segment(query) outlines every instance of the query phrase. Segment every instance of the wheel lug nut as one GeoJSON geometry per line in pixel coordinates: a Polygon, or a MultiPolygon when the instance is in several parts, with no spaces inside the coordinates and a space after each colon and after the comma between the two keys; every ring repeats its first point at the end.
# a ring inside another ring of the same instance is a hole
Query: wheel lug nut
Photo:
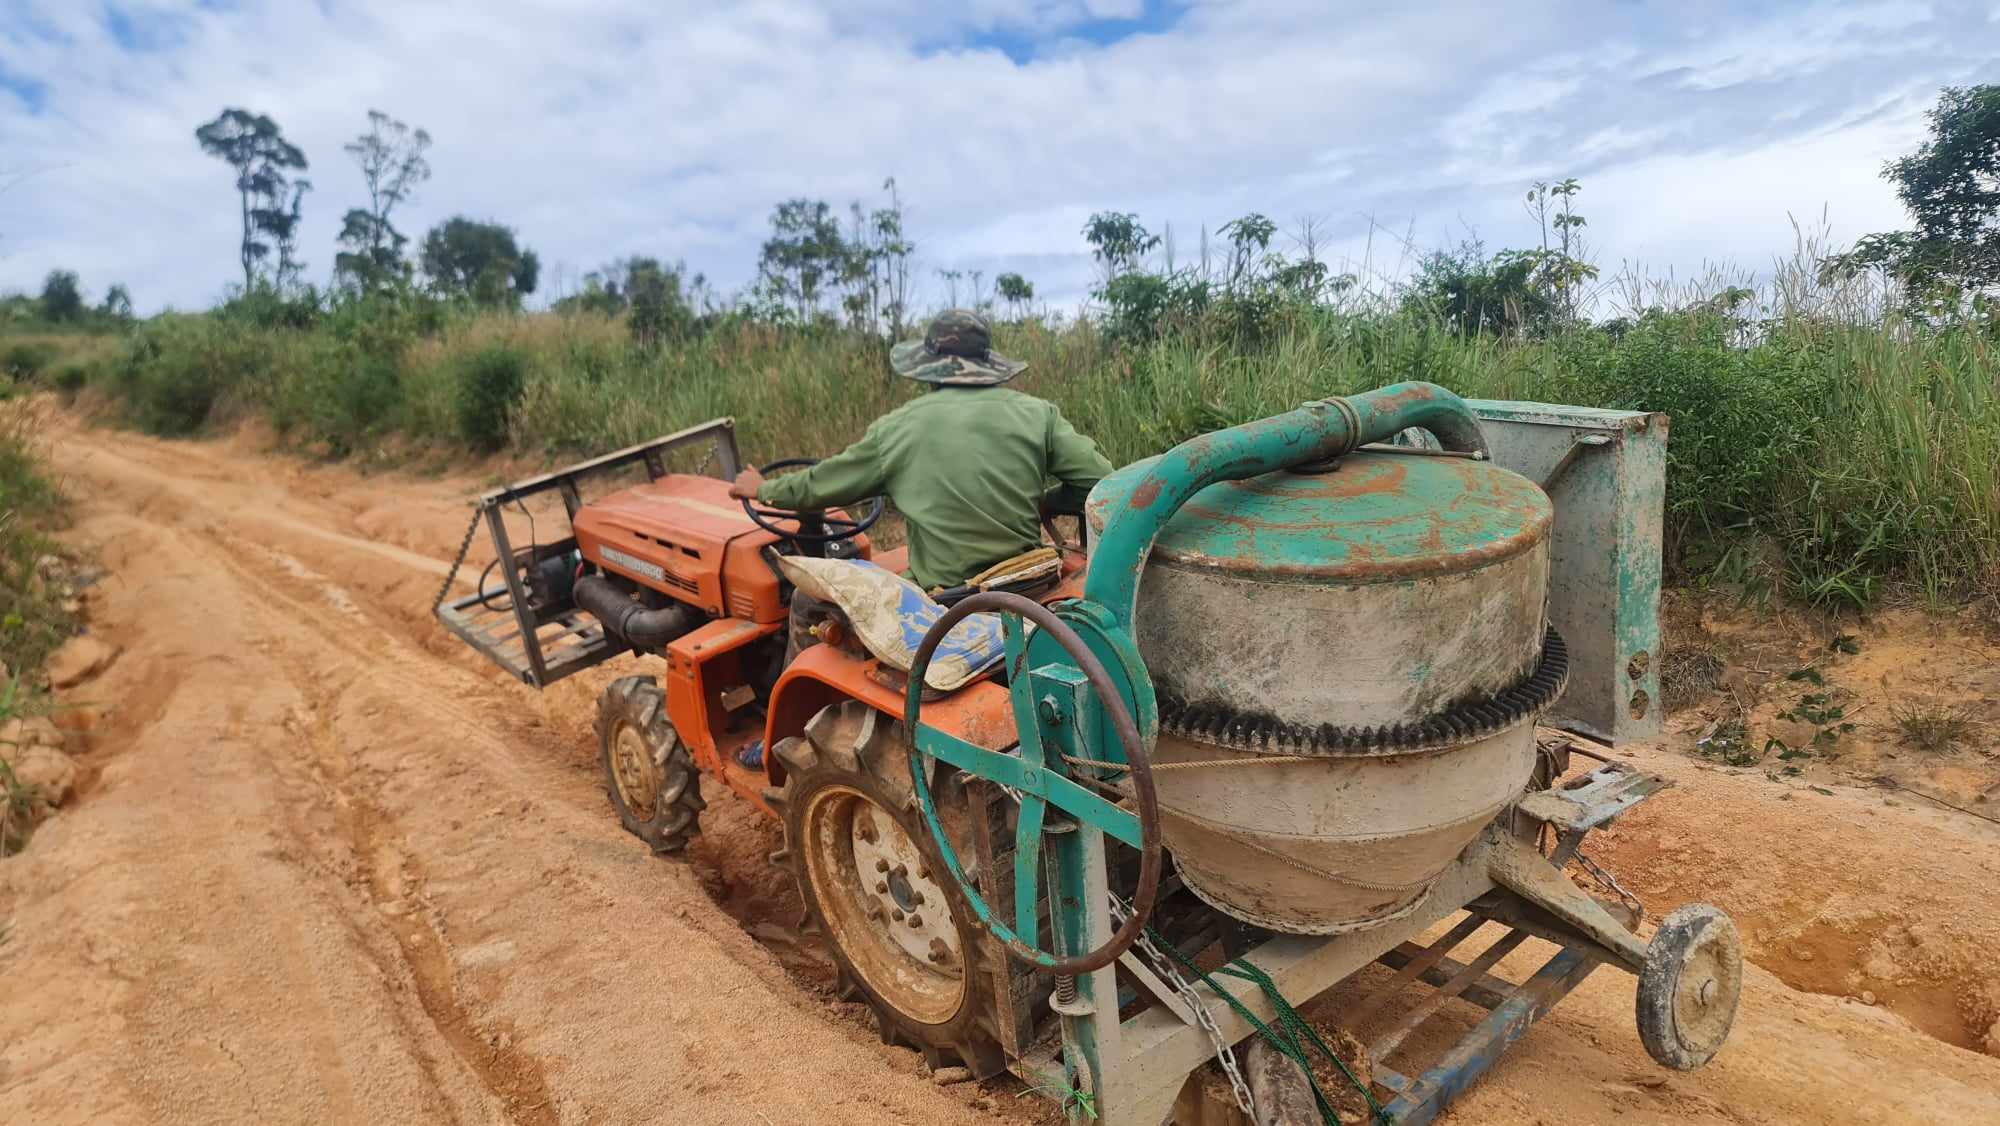
{"type": "Polygon", "coordinates": [[[886,859],[878,858],[875,863],[875,870],[879,873],[885,873],[889,871],[889,866],[886,859]]]}
{"type": "Polygon", "coordinates": [[[923,925],[922,920],[920,915],[913,913],[908,916],[908,923],[913,928],[919,928],[923,925]]]}
{"type": "Polygon", "coordinates": [[[919,891],[913,889],[909,897],[913,906],[921,906],[925,901],[923,894],[919,891]]]}
{"type": "Polygon", "coordinates": [[[875,885],[875,891],[879,894],[887,894],[888,890],[888,884],[884,881],[877,881],[875,885]]]}
{"type": "Polygon", "coordinates": [[[892,870],[895,875],[902,876],[907,876],[907,866],[899,863],[892,870]]]}
{"type": "Polygon", "coordinates": [[[904,920],[905,914],[901,909],[897,909],[892,912],[892,917],[895,921],[900,922],[904,920]]]}

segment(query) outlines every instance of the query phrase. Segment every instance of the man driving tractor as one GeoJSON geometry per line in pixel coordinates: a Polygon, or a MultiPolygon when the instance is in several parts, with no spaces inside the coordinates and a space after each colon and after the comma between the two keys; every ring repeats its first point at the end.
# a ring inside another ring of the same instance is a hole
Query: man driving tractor
{"type": "MultiPolygon", "coordinates": [[[[991,324],[979,313],[955,308],[936,316],[923,339],[898,343],[889,361],[897,374],[938,388],[879,418],[853,446],[800,472],[767,480],[755,468],[742,471],[731,487],[730,496],[789,510],[825,509],[885,494],[902,514],[907,528],[909,578],[931,592],[956,587],[1001,563],[1042,547],[1041,512],[1078,512],[1090,489],[1114,468],[1091,439],[1076,431],[1053,403],[1000,387],[1027,367],[990,350],[991,324]]],[[[753,742],[738,754],[745,766],[761,766],[763,747],[753,742]]]]}

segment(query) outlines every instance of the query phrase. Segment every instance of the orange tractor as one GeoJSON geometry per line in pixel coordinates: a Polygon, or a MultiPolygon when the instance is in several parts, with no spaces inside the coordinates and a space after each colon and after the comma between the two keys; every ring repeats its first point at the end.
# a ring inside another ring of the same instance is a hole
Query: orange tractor
{"type": "MultiPolygon", "coordinates": [[[[485,523],[496,553],[476,593],[438,601],[436,615],[451,632],[536,689],[627,653],[665,657],[664,676],[634,675],[614,681],[600,697],[597,729],[608,796],[625,828],[662,854],[678,851],[698,829],[704,774],[785,823],[787,848],[775,858],[792,869],[812,922],[829,938],[844,993],[859,993],[876,1010],[884,1038],[918,1048],[936,1065],[953,1057],[983,1076],[998,1072],[1031,1034],[1029,1009],[1047,991],[967,922],[915,807],[900,727],[908,677],[867,653],[835,607],[821,605],[807,635],[792,637],[787,623],[794,592],[777,562],[784,555],[861,559],[900,571],[903,550],[879,550],[865,534],[884,511],[879,497],[862,512],[780,512],[732,500],[726,490],[740,466],[732,419],[722,419],[486,493],[465,542],[485,523]],[[571,534],[518,548],[509,540],[508,512],[533,519],[552,493],[560,498],[571,534]],[[669,457],[705,445],[716,475],[668,472],[669,457]],[[643,468],[645,481],[587,497],[589,482],[643,468]],[[734,752],[755,738],[771,749],[761,770],[743,767],[734,752]]],[[[1008,690],[984,679],[926,704],[924,720],[974,744],[998,749],[1015,741],[1008,690]]],[[[966,781],[939,780],[936,797],[970,858],[1009,840],[996,790],[966,781]]],[[[1076,593],[1068,578],[1035,593],[1051,600],[1076,593]]],[[[811,463],[793,459],[763,467],[767,474],[811,463]]],[[[1081,567],[1075,549],[1064,572],[1081,567]]]]}

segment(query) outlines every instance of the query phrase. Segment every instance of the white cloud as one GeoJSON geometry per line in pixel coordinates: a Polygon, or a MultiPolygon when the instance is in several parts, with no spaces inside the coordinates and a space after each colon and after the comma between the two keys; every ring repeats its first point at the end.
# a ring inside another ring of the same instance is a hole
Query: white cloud
{"type": "Polygon", "coordinates": [[[1662,12],[1575,2],[1496,10],[1468,0],[1422,10],[1332,16],[1316,1],[983,0],[945,7],[912,0],[773,0],[731,5],[612,0],[595,3],[240,0],[232,5],[114,1],[139,49],[124,47],[95,6],[67,0],[12,0],[0,25],[0,168],[41,170],[0,197],[0,289],[31,289],[56,265],[78,269],[91,289],[126,281],[142,309],[207,303],[235,276],[236,219],[228,169],[197,151],[192,130],[227,105],[270,113],[313,160],[302,249],[317,275],[331,266],[340,212],[360,201],[360,176],[339,149],[378,107],[432,132],[434,179],[396,221],[410,235],[456,212],[507,222],[568,278],[627,253],[683,258],[728,288],[747,282],[771,205],[796,194],[875,204],[885,175],[899,180],[924,268],[1020,269],[1060,301],[1082,294],[1092,273],[1079,230],[1092,209],[1136,210],[1156,229],[1172,224],[1185,260],[1201,230],[1248,211],[1322,218],[1327,239],[1381,269],[1408,258],[1387,231],[1439,242],[1474,226],[1493,243],[1527,238],[1517,202],[1528,179],[1581,175],[1593,233],[1610,254],[1692,267],[1691,254],[1762,264],[1790,242],[1781,216],[1829,202],[1849,235],[1900,222],[1878,164],[1922,133],[1916,112],[1946,81],[1997,80],[1983,6],[1813,5],[1744,20],[1733,5],[1697,3],[1662,12]]]}

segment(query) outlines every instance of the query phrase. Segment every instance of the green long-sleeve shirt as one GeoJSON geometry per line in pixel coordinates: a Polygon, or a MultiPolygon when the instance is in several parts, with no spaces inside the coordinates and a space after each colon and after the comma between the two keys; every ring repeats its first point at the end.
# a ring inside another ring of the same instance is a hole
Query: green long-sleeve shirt
{"type": "Polygon", "coordinates": [[[757,499],[775,507],[793,509],[841,506],[886,493],[906,519],[910,578],[927,589],[957,585],[987,567],[1040,544],[1039,508],[1051,481],[1059,485],[1060,502],[1074,510],[1097,481],[1114,469],[1090,439],[1078,433],[1052,403],[1002,387],[944,387],[931,391],[877,420],[854,446],[806,470],[765,481],[757,499]]]}

